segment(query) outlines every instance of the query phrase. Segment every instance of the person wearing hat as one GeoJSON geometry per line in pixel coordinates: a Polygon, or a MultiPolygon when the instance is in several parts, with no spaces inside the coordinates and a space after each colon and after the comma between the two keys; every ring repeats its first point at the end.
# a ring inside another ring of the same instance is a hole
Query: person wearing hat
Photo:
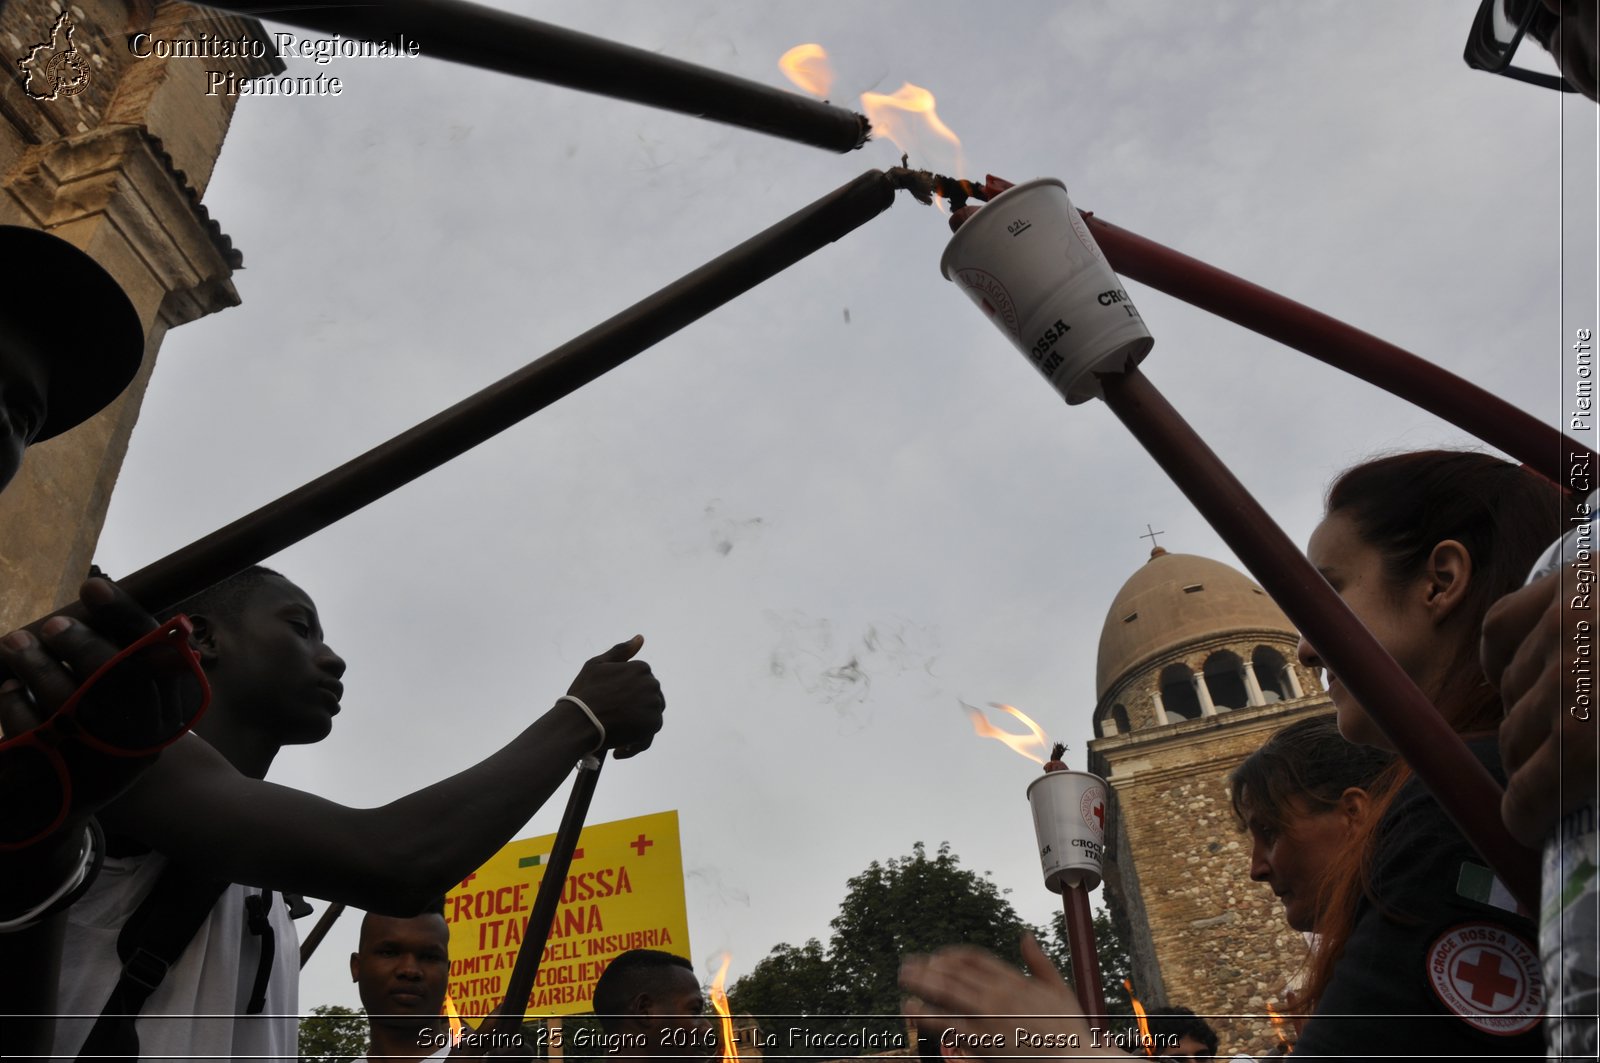
{"type": "Polygon", "coordinates": [[[65,240],[39,230],[17,226],[0,226],[0,259],[7,263],[7,279],[0,287],[0,459],[0,490],[15,477],[27,445],[48,440],[74,427],[109,405],[132,381],[144,357],[144,331],[134,307],[117,282],[93,258],[65,240]]]}
{"type": "MultiPolygon", "coordinates": [[[[0,639],[0,666],[12,673],[19,656],[46,652],[66,665],[68,682],[31,690],[11,677],[0,683],[0,927],[10,962],[0,967],[0,993],[17,1016],[47,1016],[52,1011],[60,948],[60,913],[88,887],[103,852],[93,812],[132,781],[154,758],[110,754],[82,741],[68,727],[43,727],[79,690],[76,683],[95,673],[125,646],[155,629],[157,621],[109,581],[91,578],[80,591],[88,622],[52,617],[36,635],[20,630],[0,639]]],[[[0,490],[14,479],[28,446],[60,435],[102,410],[120,395],[137,373],[144,354],[144,330],[133,304],[110,274],[86,253],[60,238],[34,228],[0,225],[0,257],[9,267],[0,292],[0,490]]],[[[49,1019],[11,1018],[0,1033],[9,1053],[49,1040],[49,1019]]],[[[175,715],[154,695],[120,700],[118,710],[152,720],[175,715]]]]}

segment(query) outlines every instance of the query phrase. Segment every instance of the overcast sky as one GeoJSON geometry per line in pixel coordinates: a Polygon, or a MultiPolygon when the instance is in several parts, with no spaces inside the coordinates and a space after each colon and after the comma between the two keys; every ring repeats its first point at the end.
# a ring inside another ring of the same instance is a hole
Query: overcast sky
{"type": "MultiPolygon", "coordinates": [[[[1069,408],[937,268],[949,232],[936,212],[905,197],[882,217],[515,429],[271,561],[314,595],[331,643],[349,661],[345,706],[328,741],[281,754],[270,777],[354,805],[377,805],[476,762],[549,707],[587,657],[639,631],[669,700],[667,726],[648,755],[607,769],[590,815],[595,822],[676,807],[681,817],[693,957],[704,975],[723,948],[744,974],[777,943],[826,935],[847,879],[873,861],[946,841],[1036,922],[1057,909],[1040,881],[1023,789],[1038,768],[971,732],[958,703],[1010,702],[1033,715],[1082,762],[1093,707],[1096,640],[1113,595],[1148,554],[1147,521],[1166,548],[1238,563],[1121,425],[1098,403],[1069,408]]],[[[1475,3],[1050,3],[960,4],[589,0],[501,6],[778,86],[784,50],[814,40],[832,52],[837,103],[910,81],[932,89],[976,176],[1061,177],[1079,207],[1301,300],[1430,358],[1547,420],[1562,419],[1561,228],[1593,245],[1593,185],[1561,216],[1562,122],[1593,140],[1594,105],[1466,69],[1460,55],[1475,3]]],[[[867,169],[898,161],[883,142],[843,157],[753,133],[426,59],[337,61],[341,97],[242,100],[205,203],[245,256],[240,305],[168,336],[100,543],[99,564],[123,574],[239,516],[497,379],[867,169]]],[[[1156,344],[1146,371],[1302,544],[1333,473],[1374,452],[1471,442],[1442,422],[1319,363],[1129,281],[1156,344]]],[[[302,1005],[357,1002],[343,967],[357,920],[346,919],[304,975],[302,1005]]],[[[554,831],[565,790],[523,832],[554,831]]]]}

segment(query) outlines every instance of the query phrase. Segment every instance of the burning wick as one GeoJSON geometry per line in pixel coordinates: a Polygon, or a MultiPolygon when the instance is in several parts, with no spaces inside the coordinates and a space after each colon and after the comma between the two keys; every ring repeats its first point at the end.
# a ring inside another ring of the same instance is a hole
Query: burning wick
{"type": "Polygon", "coordinates": [[[966,207],[968,199],[987,201],[1010,186],[1010,182],[990,175],[982,185],[966,179],[955,178],[925,170],[914,170],[908,166],[908,156],[902,155],[900,166],[890,168],[886,172],[893,186],[910,192],[915,199],[926,205],[933,205],[935,195],[945,199],[953,211],[966,207]]]}
{"type": "Polygon", "coordinates": [[[907,156],[902,155],[901,165],[885,171],[894,187],[909,191],[915,199],[926,205],[933,205],[935,195],[948,203],[950,210],[949,224],[953,233],[980,208],[967,201],[974,200],[986,202],[1012,186],[1012,182],[989,174],[982,184],[921,170],[909,169],[907,156]]]}
{"type": "Polygon", "coordinates": [[[1058,742],[1053,744],[1051,752],[1051,759],[1044,764],[1044,772],[1051,772],[1068,770],[1063,758],[1067,747],[1065,743],[1058,742]]]}

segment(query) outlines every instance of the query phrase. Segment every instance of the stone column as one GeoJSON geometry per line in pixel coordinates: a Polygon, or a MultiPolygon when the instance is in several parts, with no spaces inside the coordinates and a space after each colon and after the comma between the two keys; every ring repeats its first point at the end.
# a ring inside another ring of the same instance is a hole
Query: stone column
{"type": "Polygon", "coordinates": [[[1191,676],[1193,686],[1200,704],[1201,712],[1203,717],[1215,716],[1217,711],[1205,681],[1204,671],[1192,671],[1191,676]]]}
{"type": "Polygon", "coordinates": [[[1165,725],[1170,721],[1164,707],[1164,703],[1159,688],[1152,690],[1151,696],[1156,722],[1158,726],[1165,725]]]}
{"type": "Polygon", "coordinates": [[[1244,659],[1242,663],[1242,673],[1247,693],[1249,705],[1256,706],[1265,704],[1265,698],[1254,669],[1252,660],[1244,659]]]}
{"type": "Polygon", "coordinates": [[[1305,697],[1296,667],[1292,664],[1286,664],[1282,674],[1294,699],[1305,697]]]}

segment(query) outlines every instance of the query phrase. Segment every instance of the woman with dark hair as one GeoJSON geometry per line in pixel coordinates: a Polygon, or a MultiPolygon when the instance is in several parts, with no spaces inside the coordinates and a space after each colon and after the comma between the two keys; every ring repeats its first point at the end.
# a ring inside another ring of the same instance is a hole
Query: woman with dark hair
{"type": "MultiPolygon", "coordinates": [[[[1316,1007],[1296,1051],[1332,1055],[1370,1053],[1377,1034],[1385,1051],[1475,1056],[1539,1054],[1542,1002],[1534,930],[1406,763],[1397,760],[1376,782],[1366,820],[1328,866],[1328,886],[1303,999],[1316,1007]]],[[[1477,650],[1484,616],[1495,601],[1519,587],[1530,565],[1561,526],[1561,494],[1554,485],[1526,470],[1483,454],[1434,451],[1390,456],[1349,469],[1330,488],[1325,517],[1312,536],[1306,554],[1493,775],[1503,780],[1495,733],[1503,708],[1481,667],[1477,650]]],[[[1341,733],[1353,742],[1388,749],[1387,739],[1335,674],[1325,676],[1341,733]]],[[[1315,648],[1302,639],[1298,656],[1309,667],[1324,666],[1315,648]]]]}
{"type": "MultiPolygon", "coordinates": [[[[1314,907],[1319,939],[1306,989],[1316,1008],[1296,1047],[1296,1055],[1360,1058],[1412,1055],[1538,1057],[1543,1052],[1538,1023],[1543,1000],[1533,928],[1420,782],[1397,760],[1372,785],[1367,809],[1325,870],[1327,899],[1314,907]]],[[[1561,493],[1555,485],[1515,465],[1476,453],[1433,451],[1387,456],[1351,469],[1336,480],[1306,553],[1316,567],[1491,772],[1501,778],[1494,732],[1502,708],[1477,659],[1479,634],[1489,605],[1516,588],[1561,524],[1561,493]]],[[[943,1018],[962,1032],[987,1033],[1004,1027],[1008,1054],[1020,1050],[1011,1028],[1090,1039],[1075,997],[1031,941],[1022,952],[1035,977],[1024,979],[988,953],[960,949],[905,961],[900,983],[916,997],[907,1012],[943,1018]],[[1006,1015],[1058,1015],[1024,1023],[1006,1015]]],[[[1341,735],[1353,742],[1385,749],[1388,741],[1335,674],[1326,676],[1341,735]]],[[[1312,668],[1325,666],[1316,649],[1301,641],[1299,659],[1312,668]]]]}
{"type": "Polygon", "coordinates": [[[1284,907],[1285,922],[1296,931],[1314,932],[1329,894],[1329,867],[1366,821],[1374,787],[1393,759],[1387,752],[1351,743],[1340,735],[1333,717],[1319,716],[1299,721],[1280,730],[1233,771],[1229,780],[1233,810],[1252,837],[1251,878],[1268,883],[1284,907]]]}

